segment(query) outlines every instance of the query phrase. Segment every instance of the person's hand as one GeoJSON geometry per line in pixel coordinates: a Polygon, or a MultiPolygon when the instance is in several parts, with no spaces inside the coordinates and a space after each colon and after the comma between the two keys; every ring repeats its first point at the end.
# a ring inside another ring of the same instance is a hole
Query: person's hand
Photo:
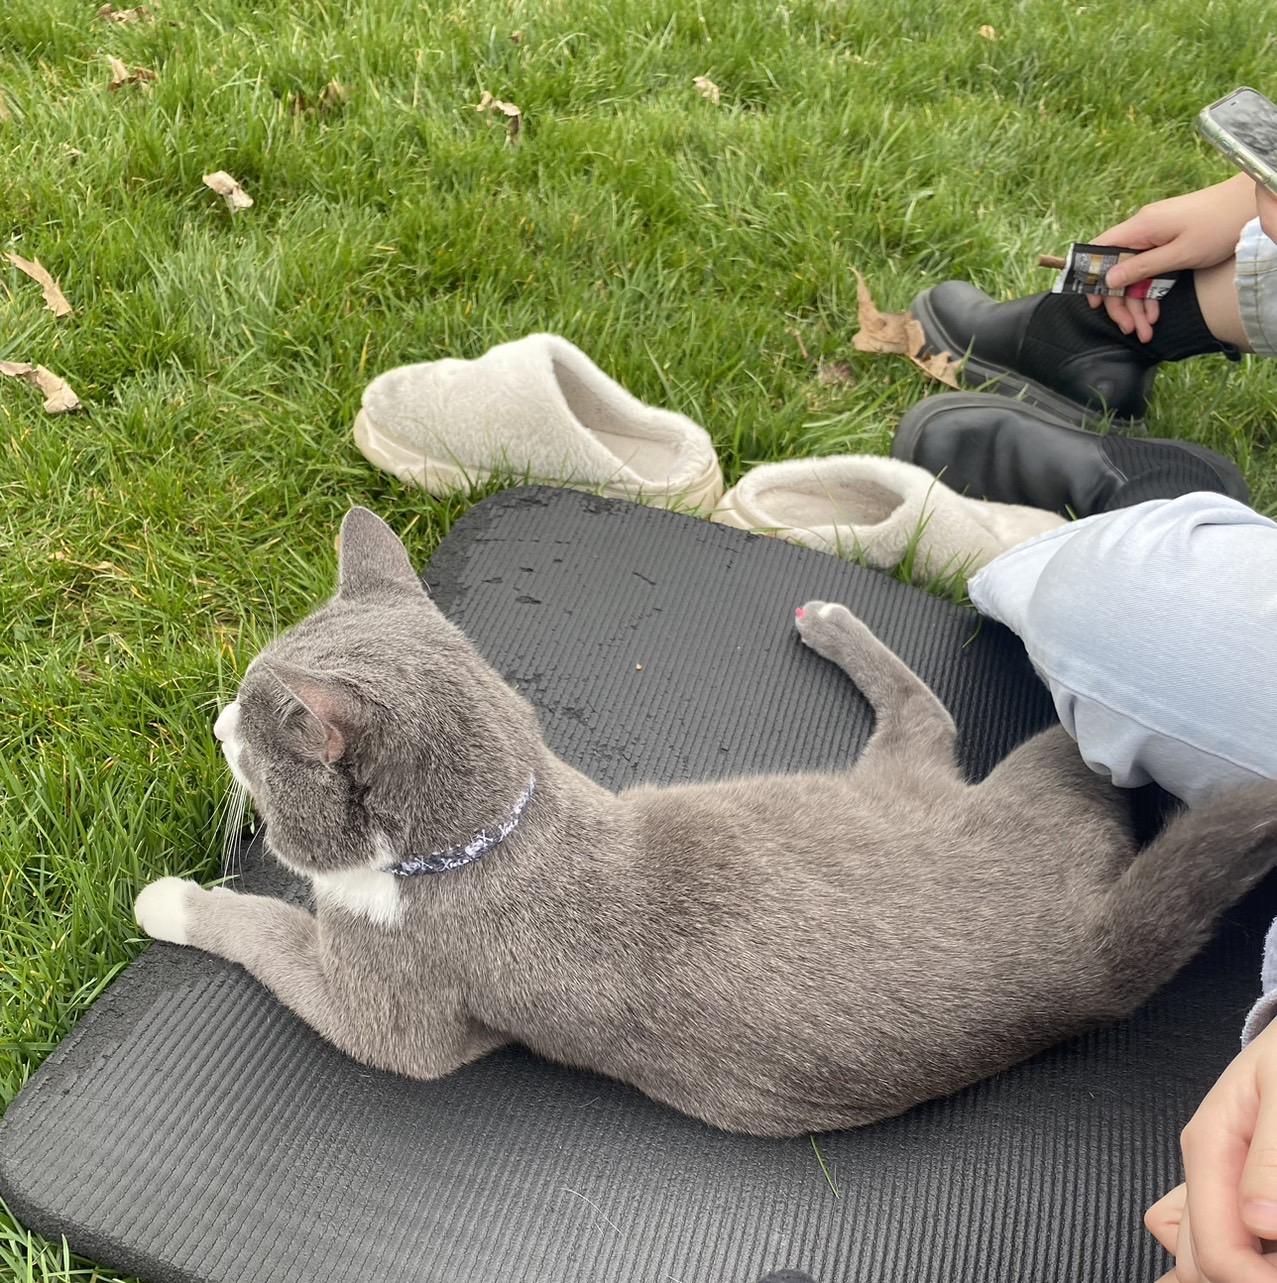
{"type": "Polygon", "coordinates": [[[1277,1283],[1277,1253],[1269,1240],[1277,1239],[1277,1025],[1275,1021],[1233,1060],[1201,1104],[1181,1136],[1186,1181],[1149,1209],[1144,1222],[1164,1248],[1176,1256],[1176,1268],[1160,1283],[1277,1283]]]}
{"type": "Polygon", "coordinates": [[[1197,1283],[1200,1278],[1192,1253],[1191,1228],[1188,1221],[1186,1184],[1180,1184],[1147,1210],[1144,1219],[1145,1226],[1167,1253],[1176,1257],[1175,1269],[1158,1280],[1159,1283],[1197,1283]]]}
{"type": "MultiPolygon", "coordinates": [[[[1256,215],[1255,184],[1246,174],[1238,174],[1226,181],[1198,191],[1146,205],[1133,216],[1093,238],[1096,244],[1119,245],[1142,251],[1109,271],[1106,283],[1119,288],[1174,270],[1211,267],[1233,256],[1242,227],[1256,215]]],[[[1089,296],[1092,308],[1105,307],[1110,317],[1124,334],[1136,333],[1141,342],[1150,342],[1160,309],[1157,301],[1115,297],[1089,296]]]]}
{"type": "MultiPolygon", "coordinates": [[[[1201,1272],[1193,1255],[1190,1220],[1187,1205],[1187,1187],[1182,1183],[1147,1210],[1144,1220],[1146,1226],[1164,1249],[1177,1258],[1175,1268],[1160,1278],[1156,1283],[1210,1283],[1201,1272]]],[[[1264,1251],[1264,1260],[1277,1264],[1277,1251],[1264,1251]]]]}
{"type": "Polygon", "coordinates": [[[1270,240],[1277,242],[1277,195],[1270,191],[1262,184],[1256,183],[1255,187],[1257,211],[1261,226],[1265,234],[1270,240]]]}

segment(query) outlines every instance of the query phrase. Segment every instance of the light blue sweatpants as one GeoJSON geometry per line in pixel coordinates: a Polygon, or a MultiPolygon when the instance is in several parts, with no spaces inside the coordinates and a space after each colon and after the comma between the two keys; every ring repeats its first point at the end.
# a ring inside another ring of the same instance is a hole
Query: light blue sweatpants
{"type": "MultiPolygon", "coordinates": [[[[1210,493],[1199,493],[1102,514],[1056,529],[993,560],[970,582],[970,596],[979,610],[1017,631],[1087,764],[1125,787],[1155,781],[1190,805],[1258,777],[1277,778],[1277,525],[1234,500],[1210,493]]],[[[1236,250],[1236,283],[1241,316],[1251,348],[1259,355],[1277,356],[1277,247],[1254,221],[1244,229],[1236,250]]],[[[1277,925],[1275,921],[1266,938],[1261,997],[1247,1019],[1243,1040],[1253,1038],[1277,1016],[1277,925]]]]}
{"type": "Polygon", "coordinates": [[[1053,698],[1060,720],[1077,741],[1083,760],[1122,787],[1154,781],[1192,806],[1220,791],[1261,778],[1277,779],[1277,524],[1240,503],[1215,493],[1196,493],[1088,517],[1051,531],[994,559],[971,580],[969,592],[976,609],[1016,631],[1053,698]]]}

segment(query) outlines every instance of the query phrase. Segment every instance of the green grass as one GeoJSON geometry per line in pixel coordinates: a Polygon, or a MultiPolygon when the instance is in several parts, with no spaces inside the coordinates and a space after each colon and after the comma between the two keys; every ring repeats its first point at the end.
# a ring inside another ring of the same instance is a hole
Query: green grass
{"type": "MultiPolygon", "coordinates": [[[[384,513],[423,560],[466,502],[432,502],[366,467],[347,434],[363,384],[398,362],[463,355],[540,328],[563,332],[642,398],[686,412],[710,428],[731,479],[754,461],[841,450],[884,452],[901,411],[936,388],[900,359],[850,353],[858,265],[885,307],[901,308],[922,285],[960,275],[1006,297],[1048,284],[1034,258],[1099,231],[1144,201],[1218,179],[1229,171],[1190,128],[1197,108],[1240,82],[1273,89],[1269,0],[1092,0],[721,3],[632,0],[507,3],[154,1],[158,22],[119,27],[95,18],[98,0],[9,0],[0,19],[0,246],[40,259],[61,281],[77,314],[55,321],[25,277],[0,270],[0,359],[40,361],[68,377],[87,405],[82,416],[47,418],[30,388],[3,379],[0,749],[0,1096],[6,1104],[120,966],[142,949],[129,912],[135,889],[160,872],[214,876],[225,775],[209,733],[214,710],[261,639],[328,591],[339,515],[354,501],[384,513]],[[522,107],[527,124],[518,147],[471,108],[485,89],[522,107]],[[234,219],[199,180],[215,168],[238,176],[257,204],[234,219]],[[108,93],[106,53],[156,70],[155,84],[108,93]],[[823,387],[817,365],[846,359],[851,381],[823,387]],[[346,105],[313,108],[331,79],[351,88],[346,105]],[[723,89],[718,107],[700,98],[691,81],[706,73],[723,89]]],[[[1277,509],[1272,433],[1277,367],[1192,361],[1162,374],[1153,419],[1158,434],[1190,437],[1238,457],[1265,512],[1277,509]]],[[[0,1219],[0,1276],[39,1283],[93,1273],[0,1219]]]]}

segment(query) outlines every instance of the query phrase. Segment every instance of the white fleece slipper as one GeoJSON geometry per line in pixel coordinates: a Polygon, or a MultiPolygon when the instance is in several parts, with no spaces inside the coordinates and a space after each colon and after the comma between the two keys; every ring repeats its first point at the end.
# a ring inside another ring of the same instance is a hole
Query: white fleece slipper
{"type": "Polygon", "coordinates": [[[1028,507],[970,499],[956,493],[922,467],[885,457],[842,455],[761,465],[748,472],[723,498],[711,519],[740,528],[769,534],[842,555],[860,555],[874,569],[895,569],[912,551],[915,580],[955,572],[970,574],[1015,545],[1066,522],[1057,514],[1028,507]]]}
{"type": "Polygon", "coordinates": [[[553,334],[536,334],[495,347],[475,360],[446,359],[400,367],[381,374],[366,388],[353,432],[359,448],[373,464],[438,496],[506,471],[528,479],[572,485],[667,507],[709,510],[722,494],[721,470],[707,431],[685,416],[645,405],[608,376],[567,340],[553,334]]]}

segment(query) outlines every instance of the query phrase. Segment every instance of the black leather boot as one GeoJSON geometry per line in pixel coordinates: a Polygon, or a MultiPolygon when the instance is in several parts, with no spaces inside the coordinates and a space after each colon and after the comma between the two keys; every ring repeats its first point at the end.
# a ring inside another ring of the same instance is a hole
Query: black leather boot
{"type": "Polygon", "coordinates": [[[892,445],[892,456],[921,466],[941,478],[948,487],[972,497],[1024,505],[1081,517],[1157,498],[1171,498],[1196,491],[1214,491],[1247,503],[1250,490],[1233,462],[1194,443],[1088,432],[1030,405],[987,394],[956,393],[930,397],[911,408],[902,418],[892,445]]]}
{"type": "Polygon", "coordinates": [[[1236,359],[1237,350],[1213,337],[1201,316],[1192,272],[1185,272],[1165,300],[1151,342],[1143,345],[1135,335],[1124,335],[1103,309],[1092,309],[1084,296],[1041,294],[1000,304],[964,280],[943,282],[918,295],[909,308],[926,334],[928,351],[946,351],[963,362],[959,375],[962,385],[1019,398],[1079,427],[1110,416],[1116,426],[1128,426],[1143,419],[1150,385],[1160,362],[1220,351],[1236,359]]]}

